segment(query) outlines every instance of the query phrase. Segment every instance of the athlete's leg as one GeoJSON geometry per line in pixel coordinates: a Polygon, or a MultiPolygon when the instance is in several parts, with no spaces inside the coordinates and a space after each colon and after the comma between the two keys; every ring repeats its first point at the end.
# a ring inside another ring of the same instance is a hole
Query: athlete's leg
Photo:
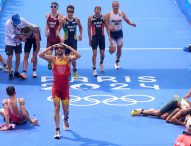
{"type": "Polygon", "coordinates": [[[23,63],[23,72],[26,72],[28,64],[29,53],[27,52],[25,52],[23,63]]]}
{"type": "Polygon", "coordinates": [[[97,53],[97,49],[93,49],[92,61],[93,67],[94,68],[96,69],[96,63],[97,53]]]}
{"type": "Polygon", "coordinates": [[[4,118],[7,125],[8,125],[10,121],[10,117],[8,109],[8,102],[6,101],[4,102],[3,103],[3,111],[2,109],[1,114],[4,118]]]}
{"type": "Polygon", "coordinates": [[[117,47],[116,60],[116,65],[119,66],[119,62],[121,57],[123,44],[123,38],[119,38],[117,41],[117,47]]]}
{"type": "Polygon", "coordinates": [[[171,122],[172,117],[179,111],[181,110],[178,108],[177,108],[171,113],[170,114],[166,119],[167,122],[171,122]]]}
{"type": "MultiPolygon", "coordinates": [[[[51,70],[52,69],[52,65],[51,62],[48,62],[48,69],[51,70]]],[[[52,55],[53,49],[50,49],[47,53],[47,55],[52,55]]],[[[46,45],[47,48],[52,45],[54,44],[51,44],[48,40],[47,42],[47,47],[46,45]]]]}
{"type": "Polygon", "coordinates": [[[22,115],[26,120],[21,121],[20,125],[21,124],[27,120],[29,123],[30,121],[30,124],[34,125],[38,125],[38,120],[36,119],[31,119],[28,113],[24,104],[21,104],[20,107],[21,113],[22,115]]]}
{"type": "Polygon", "coordinates": [[[140,116],[138,115],[147,116],[157,116],[157,117],[161,115],[160,111],[155,109],[143,110],[145,109],[136,109],[132,111],[131,114],[133,116],[140,116]]]}
{"type": "Polygon", "coordinates": [[[105,49],[100,49],[100,64],[103,64],[105,56],[105,49]]]}
{"type": "Polygon", "coordinates": [[[16,57],[15,70],[15,72],[18,72],[19,67],[20,63],[20,53],[18,53],[14,55],[16,55],[16,57]]]}
{"type": "MultiPolygon", "coordinates": [[[[34,58],[33,65],[33,70],[36,70],[37,69],[37,65],[38,61],[37,58],[38,57],[34,58]]],[[[35,53],[33,51],[33,57],[35,53]]]]}
{"type": "Polygon", "coordinates": [[[12,73],[12,61],[13,55],[8,55],[8,63],[9,73],[12,73]]]}
{"type": "Polygon", "coordinates": [[[68,123],[69,115],[69,100],[62,100],[62,104],[63,114],[64,128],[65,130],[69,130],[69,121],[68,123]]]}
{"type": "Polygon", "coordinates": [[[105,37],[101,37],[99,41],[100,55],[100,66],[101,72],[104,72],[104,67],[103,63],[105,56],[105,37]]]}
{"type": "Polygon", "coordinates": [[[12,73],[12,62],[13,54],[14,46],[12,46],[6,45],[5,50],[7,56],[7,60],[9,73],[9,79],[15,79],[14,78],[14,77],[12,73]],[[11,78],[10,77],[11,74],[11,78]]]}
{"type": "Polygon", "coordinates": [[[22,45],[21,44],[18,46],[16,46],[15,51],[16,58],[15,69],[15,74],[13,74],[17,77],[21,77],[19,75],[18,68],[19,70],[20,60],[20,55],[22,52],[22,45]]]}
{"type": "Polygon", "coordinates": [[[0,53],[0,61],[4,66],[6,64],[2,56],[1,55],[0,53]]]}
{"type": "Polygon", "coordinates": [[[54,117],[56,129],[59,128],[60,114],[59,116],[60,108],[60,98],[59,97],[55,97],[54,99],[53,97],[54,105],[54,117]]]}

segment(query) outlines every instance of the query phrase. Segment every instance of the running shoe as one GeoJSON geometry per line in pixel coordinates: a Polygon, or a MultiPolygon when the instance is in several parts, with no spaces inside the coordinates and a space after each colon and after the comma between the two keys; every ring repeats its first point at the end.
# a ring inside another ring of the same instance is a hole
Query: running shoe
{"type": "Polygon", "coordinates": [[[59,128],[56,130],[56,134],[54,136],[55,139],[60,139],[61,137],[60,133],[60,129],[59,128]]]}
{"type": "Polygon", "coordinates": [[[24,80],[27,78],[26,73],[24,71],[21,75],[20,73],[20,78],[24,80]]]}
{"type": "Polygon", "coordinates": [[[6,72],[10,71],[9,70],[7,63],[5,66],[4,64],[3,70],[6,72]]]}
{"type": "Polygon", "coordinates": [[[120,68],[119,63],[115,63],[114,65],[115,69],[119,69],[120,68]]]}
{"type": "Polygon", "coordinates": [[[36,71],[33,71],[32,76],[33,78],[37,78],[37,74],[36,71]]]}
{"type": "Polygon", "coordinates": [[[68,120],[66,120],[64,119],[64,115],[62,115],[63,124],[63,128],[65,131],[69,131],[69,124],[68,120]]]}
{"type": "Polygon", "coordinates": [[[21,77],[19,72],[17,71],[14,72],[14,77],[19,78],[21,77]]]}
{"type": "Polygon", "coordinates": [[[101,72],[104,72],[104,67],[103,63],[101,64],[100,65],[101,72]]]}
{"type": "Polygon", "coordinates": [[[131,116],[137,116],[141,115],[141,114],[143,110],[144,109],[136,109],[131,111],[131,116]]]}
{"type": "Polygon", "coordinates": [[[74,78],[77,79],[79,78],[78,72],[76,70],[74,73],[74,78]]]}
{"type": "Polygon", "coordinates": [[[9,72],[9,80],[14,80],[14,76],[12,71],[10,74],[9,72]]]}
{"type": "Polygon", "coordinates": [[[93,76],[96,77],[97,77],[97,73],[96,69],[93,69],[93,76]]]}

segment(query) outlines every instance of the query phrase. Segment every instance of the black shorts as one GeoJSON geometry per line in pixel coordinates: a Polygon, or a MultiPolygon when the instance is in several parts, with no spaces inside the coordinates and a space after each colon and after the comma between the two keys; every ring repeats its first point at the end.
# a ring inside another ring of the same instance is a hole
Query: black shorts
{"type": "Polygon", "coordinates": [[[122,30],[114,32],[110,31],[110,35],[112,39],[116,40],[116,41],[122,38],[123,38],[123,31],[122,30]]]}
{"type": "Polygon", "coordinates": [[[97,37],[98,36],[93,36],[92,39],[91,44],[92,42],[92,49],[94,49],[92,50],[97,49],[98,45],[99,45],[100,50],[105,50],[105,36],[97,37]]]}
{"type": "Polygon", "coordinates": [[[10,56],[13,55],[13,50],[15,53],[16,54],[21,54],[22,52],[22,44],[21,44],[17,46],[14,46],[6,45],[5,49],[6,55],[10,56]]]}
{"type": "Polygon", "coordinates": [[[179,108],[179,103],[181,102],[181,98],[177,97],[174,97],[166,103],[160,110],[161,115],[165,113],[171,114],[169,113],[171,113],[177,108],[179,108]]]}
{"type": "Polygon", "coordinates": [[[36,51],[37,47],[35,38],[32,39],[27,39],[25,43],[24,50],[25,53],[30,53],[30,52],[33,46],[33,52],[36,51]]]}
{"type": "MultiPolygon", "coordinates": [[[[74,49],[77,50],[77,40],[65,40],[64,43],[70,46],[74,49]]],[[[69,49],[65,48],[65,54],[68,55],[69,55],[71,51],[69,49]]]]}
{"type": "Polygon", "coordinates": [[[124,44],[123,43],[123,32],[121,29],[120,31],[112,32],[110,30],[110,35],[113,43],[115,44],[113,45],[118,45],[116,46],[124,44]]]}

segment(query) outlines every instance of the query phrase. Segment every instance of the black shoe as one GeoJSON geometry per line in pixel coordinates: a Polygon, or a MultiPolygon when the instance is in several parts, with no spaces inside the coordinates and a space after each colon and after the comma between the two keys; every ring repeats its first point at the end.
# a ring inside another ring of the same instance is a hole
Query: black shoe
{"type": "Polygon", "coordinates": [[[20,78],[20,73],[17,71],[14,72],[14,77],[19,78],[20,78]]]}
{"type": "Polygon", "coordinates": [[[14,76],[12,71],[10,74],[9,72],[9,80],[14,80],[14,76]]]}

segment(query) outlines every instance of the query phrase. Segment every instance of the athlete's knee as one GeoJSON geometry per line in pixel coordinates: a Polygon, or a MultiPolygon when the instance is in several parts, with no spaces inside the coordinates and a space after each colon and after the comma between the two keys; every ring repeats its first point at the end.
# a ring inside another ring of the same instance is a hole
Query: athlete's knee
{"type": "Polygon", "coordinates": [[[97,51],[93,51],[93,56],[96,57],[97,55],[97,51]]]}
{"type": "Polygon", "coordinates": [[[29,58],[29,54],[27,53],[25,53],[24,58],[24,59],[28,59],[29,58]]]}
{"type": "Polygon", "coordinates": [[[12,55],[8,55],[8,60],[12,60],[13,56],[12,55]]]}
{"type": "Polygon", "coordinates": [[[20,61],[20,54],[16,54],[16,59],[19,59],[20,61]]]}
{"type": "Polygon", "coordinates": [[[54,110],[55,113],[59,113],[60,109],[59,105],[55,105],[54,110]]]}

